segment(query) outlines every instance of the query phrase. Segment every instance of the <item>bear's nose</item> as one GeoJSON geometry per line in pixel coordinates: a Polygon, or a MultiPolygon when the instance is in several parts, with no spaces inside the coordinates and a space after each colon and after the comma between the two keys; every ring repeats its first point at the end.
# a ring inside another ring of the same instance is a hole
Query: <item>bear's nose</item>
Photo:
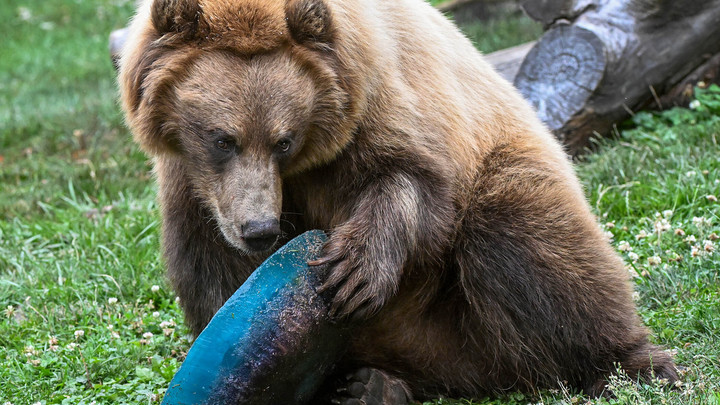
{"type": "Polygon", "coordinates": [[[281,232],[280,228],[279,221],[275,219],[269,219],[271,220],[250,221],[241,227],[244,240],[249,248],[255,251],[262,251],[267,250],[273,246],[281,232]]]}

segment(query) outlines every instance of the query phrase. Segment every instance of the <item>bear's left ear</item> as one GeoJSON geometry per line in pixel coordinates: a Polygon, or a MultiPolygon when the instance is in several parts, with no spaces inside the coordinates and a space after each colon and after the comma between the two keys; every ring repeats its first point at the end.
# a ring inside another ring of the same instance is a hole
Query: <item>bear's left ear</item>
{"type": "Polygon", "coordinates": [[[323,0],[291,0],[287,2],[285,10],[286,18],[289,30],[293,39],[300,44],[309,46],[318,45],[329,45],[333,39],[333,34],[331,13],[323,0]]]}
{"type": "Polygon", "coordinates": [[[202,10],[197,0],[153,0],[151,11],[151,18],[153,25],[160,36],[168,33],[182,33],[188,36],[195,35],[202,23],[202,10]]]}

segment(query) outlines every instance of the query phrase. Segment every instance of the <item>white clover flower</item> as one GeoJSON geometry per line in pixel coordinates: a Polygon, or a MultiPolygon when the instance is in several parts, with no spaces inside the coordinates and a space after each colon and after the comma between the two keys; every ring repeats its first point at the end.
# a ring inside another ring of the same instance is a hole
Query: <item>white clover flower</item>
{"type": "Polygon", "coordinates": [[[703,249],[707,252],[713,252],[715,249],[714,244],[713,242],[709,240],[705,240],[703,243],[703,249]]]}
{"type": "Polygon", "coordinates": [[[653,256],[648,258],[648,264],[652,266],[657,266],[657,265],[661,264],[662,261],[660,257],[656,256],[653,256]]]}
{"type": "Polygon", "coordinates": [[[84,336],[85,332],[84,330],[76,330],[74,333],[74,335],[76,339],[84,336]]]}
{"type": "Polygon", "coordinates": [[[706,225],[710,225],[711,223],[712,222],[708,219],[704,217],[693,217],[692,221],[693,223],[696,227],[700,227],[706,225]]]}
{"type": "Polygon", "coordinates": [[[662,213],[663,217],[669,219],[674,214],[673,210],[664,210],[662,213]]]}
{"type": "Polygon", "coordinates": [[[694,110],[695,109],[699,108],[701,106],[701,102],[698,100],[694,100],[689,103],[689,108],[694,110]]]}
{"type": "Polygon", "coordinates": [[[153,333],[151,332],[145,332],[143,335],[142,334],[143,338],[147,339],[151,339],[153,337],[153,333]]]}
{"type": "Polygon", "coordinates": [[[642,230],[635,236],[636,240],[640,240],[646,238],[648,235],[646,231],[644,230],[642,230]]]}
{"type": "Polygon", "coordinates": [[[51,345],[57,345],[58,343],[58,339],[54,336],[50,336],[48,340],[48,344],[51,345]]]}
{"type": "Polygon", "coordinates": [[[172,320],[168,321],[162,321],[159,326],[162,328],[171,328],[176,326],[175,322],[172,320]]]}
{"type": "Polygon", "coordinates": [[[111,338],[116,339],[120,338],[120,336],[118,332],[113,332],[115,331],[111,332],[111,338]]]}
{"type": "Polygon", "coordinates": [[[158,292],[160,289],[161,288],[157,285],[153,285],[151,288],[151,291],[154,293],[158,292]]]}
{"type": "Polygon", "coordinates": [[[154,311],[152,314],[152,317],[157,318],[161,317],[160,316],[160,313],[158,311],[154,311]]]}
{"type": "Polygon", "coordinates": [[[699,247],[695,245],[691,247],[691,255],[692,257],[696,257],[700,256],[702,252],[701,251],[699,247]]]}
{"type": "Polygon", "coordinates": [[[40,353],[31,345],[29,345],[24,347],[24,354],[28,357],[36,356],[40,353]]]}
{"type": "Polygon", "coordinates": [[[628,258],[633,262],[635,262],[639,259],[639,255],[638,254],[633,252],[629,252],[628,254],[628,258]]]}
{"type": "Polygon", "coordinates": [[[696,237],[693,235],[689,235],[683,240],[691,244],[696,242],[696,237]]]}
{"type": "Polygon", "coordinates": [[[32,18],[32,14],[31,10],[26,7],[18,7],[17,11],[20,19],[23,21],[28,21],[32,18]]]}
{"type": "Polygon", "coordinates": [[[696,172],[691,170],[691,171],[686,172],[686,177],[693,177],[697,174],[696,172]]]}
{"type": "Polygon", "coordinates": [[[616,226],[614,222],[608,222],[603,226],[608,229],[612,229],[616,226]]]}
{"type": "Polygon", "coordinates": [[[681,228],[677,228],[676,230],[675,228],[674,234],[677,236],[685,236],[685,231],[682,229],[681,228]]]}
{"type": "Polygon", "coordinates": [[[109,299],[108,297],[108,304],[113,305],[117,303],[118,302],[118,298],[114,297],[110,297],[109,299]]]}
{"type": "Polygon", "coordinates": [[[626,241],[620,241],[618,245],[618,249],[621,251],[625,252],[629,252],[633,250],[632,246],[626,241]]]}
{"type": "Polygon", "coordinates": [[[717,202],[718,200],[718,198],[714,195],[708,195],[705,197],[708,201],[713,202],[717,202]]]}
{"type": "Polygon", "coordinates": [[[656,231],[661,233],[667,231],[671,229],[671,225],[667,219],[662,219],[662,220],[655,222],[654,226],[656,231]]]}
{"type": "Polygon", "coordinates": [[[15,312],[15,307],[11,305],[8,305],[6,309],[5,308],[4,313],[7,318],[11,318],[14,316],[15,312]]]}

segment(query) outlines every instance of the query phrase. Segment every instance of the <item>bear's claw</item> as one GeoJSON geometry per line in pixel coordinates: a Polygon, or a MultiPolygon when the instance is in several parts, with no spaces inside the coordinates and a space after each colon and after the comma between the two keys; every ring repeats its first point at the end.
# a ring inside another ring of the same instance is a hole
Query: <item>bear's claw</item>
{"type": "Polygon", "coordinates": [[[340,388],[337,391],[340,396],[332,399],[331,403],[338,405],[405,405],[409,403],[409,391],[404,382],[382,371],[371,368],[361,368],[358,371],[347,376],[347,385],[340,388]]]}
{"type": "Polygon", "coordinates": [[[369,260],[367,256],[361,253],[366,250],[355,247],[351,241],[336,234],[328,241],[323,250],[323,255],[320,259],[309,262],[311,266],[328,265],[328,271],[327,279],[318,290],[321,294],[327,292],[334,294],[330,306],[329,313],[331,317],[341,319],[349,318],[353,320],[359,320],[366,319],[380,310],[389,297],[393,294],[397,284],[387,272],[376,268],[376,264],[369,260]]]}

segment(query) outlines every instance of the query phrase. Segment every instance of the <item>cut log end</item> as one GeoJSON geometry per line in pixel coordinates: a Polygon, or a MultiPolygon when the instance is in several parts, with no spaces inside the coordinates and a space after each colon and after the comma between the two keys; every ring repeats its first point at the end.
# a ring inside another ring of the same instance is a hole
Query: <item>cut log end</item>
{"type": "Polygon", "coordinates": [[[547,32],[529,53],[515,78],[515,85],[532,104],[538,112],[539,117],[554,131],[561,129],[569,119],[584,108],[588,99],[601,82],[607,64],[603,42],[592,32],[576,26],[559,26],[547,32]]]}

